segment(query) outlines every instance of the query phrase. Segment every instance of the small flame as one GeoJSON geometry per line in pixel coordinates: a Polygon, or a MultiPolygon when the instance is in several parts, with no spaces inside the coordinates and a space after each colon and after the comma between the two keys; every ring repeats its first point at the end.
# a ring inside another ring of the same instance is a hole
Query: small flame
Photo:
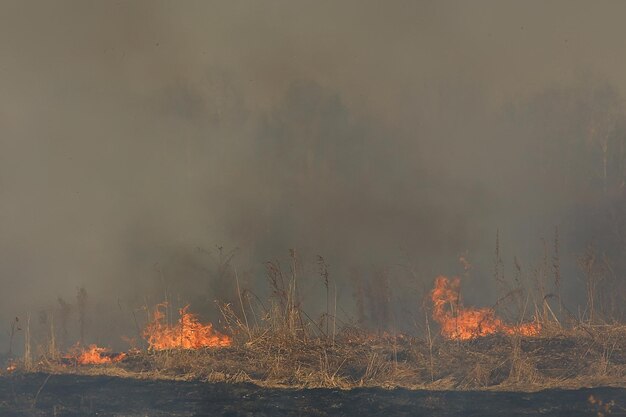
{"type": "Polygon", "coordinates": [[[68,354],[63,357],[74,360],[78,365],[103,364],[107,364],[119,362],[127,356],[125,353],[121,353],[114,356],[107,355],[110,351],[109,349],[100,347],[94,344],[90,345],[85,349],[80,347],[79,342],[70,349],[68,354]]]}
{"type": "Polygon", "coordinates": [[[459,262],[462,266],[464,271],[467,272],[473,268],[471,267],[473,267],[468,258],[468,255],[467,250],[465,253],[460,255],[459,258],[459,262]]]}
{"type": "Polygon", "coordinates": [[[438,276],[435,281],[435,286],[431,293],[431,297],[433,304],[433,318],[441,327],[441,334],[448,339],[459,340],[468,340],[498,332],[528,336],[537,335],[542,327],[536,322],[517,325],[508,325],[495,316],[494,310],[490,308],[464,308],[461,303],[460,296],[460,281],[458,277],[451,280],[443,276],[438,276]]]}
{"type": "Polygon", "coordinates": [[[188,349],[197,349],[205,347],[225,347],[231,345],[232,340],[229,336],[221,334],[214,330],[211,323],[204,324],[200,323],[196,315],[188,312],[189,304],[178,311],[180,316],[177,324],[171,325],[164,323],[165,313],[161,310],[167,308],[167,303],[161,303],[156,306],[152,321],[148,323],[143,333],[149,345],[149,349],[156,350],[161,350],[177,348],[188,349]]]}

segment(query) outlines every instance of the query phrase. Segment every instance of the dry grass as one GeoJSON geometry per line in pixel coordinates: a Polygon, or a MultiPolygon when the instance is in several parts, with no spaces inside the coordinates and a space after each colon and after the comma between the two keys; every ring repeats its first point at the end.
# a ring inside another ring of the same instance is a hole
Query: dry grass
{"type": "Polygon", "coordinates": [[[249,382],[264,386],[300,388],[329,387],[343,389],[359,387],[404,387],[413,389],[500,390],[531,391],[548,388],[576,388],[586,386],[626,386],[626,326],[583,326],[552,335],[532,338],[527,337],[495,335],[464,342],[438,340],[432,345],[433,353],[431,358],[429,344],[419,339],[408,337],[373,336],[353,329],[338,334],[334,343],[322,338],[296,339],[290,334],[262,334],[253,340],[226,348],[194,350],[144,351],[131,354],[122,362],[110,365],[88,366],[72,366],[56,361],[42,359],[33,366],[39,371],[54,373],[72,373],[158,379],[195,379],[210,382],[249,382]]]}
{"type": "MultiPolygon", "coordinates": [[[[34,370],[52,373],[73,373],[159,379],[193,379],[211,382],[249,382],[264,386],[305,388],[326,387],[345,389],[360,387],[402,387],[414,389],[459,390],[505,390],[530,391],[553,387],[570,388],[589,386],[626,386],[626,324],[599,325],[590,320],[580,320],[566,324],[557,320],[549,305],[544,291],[531,297],[541,324],[541,335],[533,337],[497,334],[466,341],[449,341],[431,331],[427,313],[425,338],[368,331],[349,325],[337,326],[336,301],[332,302],[333,286],[323,259],[319,259],[320,275],[326,291],[326,312],[319,321],[312,320],[301,308],[299,285],[302,273],[296,254],[292,251],[288,272],[284,271],[278,262],[267,263],[268,281],[274,296],[265,304],[246,290],[240,290],[238,277],[235,272],[238,294],[236,307],[227,303],[219,306],[228,332],[233,338],[232,346],[225,348],[191,350],[133,351],[120,363],[94,366],[76,366],[63,362],[57,352],[41,349],[39,357],[22,363],[22,371],[34,370]]],[[[529,297],[519,297],[519,310],[525,312],[529,297]]],[[[544,281],[549,267],[545,266],[540,276],[544,281]]],[[[519,283],[510,294],[521,294],[519,283]]],[[[555,281],[559,280],[559,268],[555,266],[555,281]]],[[[383,313],[381,323],[387,319],[383,313]]],[[[553,264],[558,266],[558,256],[553,264]]]]}

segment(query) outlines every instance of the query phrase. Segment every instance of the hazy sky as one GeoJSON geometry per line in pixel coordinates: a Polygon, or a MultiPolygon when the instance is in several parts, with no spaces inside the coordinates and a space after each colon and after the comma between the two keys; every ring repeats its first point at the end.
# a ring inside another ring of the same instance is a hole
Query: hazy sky
{"type": "MultiPolygon", "coordinates": [[[[290,247],[302,248],[305,254],[328,256],[337,275],[356,264],[379,265],[407,255],[420,266],[425,283],[439,273],[454,273],[459,252],[490,254],[497,227],[510,247],[527,249],[542,236],[551,237],[554,215],[569,199],[552,196],[559,187],[537,190],[538,174],[525,159],[526,127],[545,133],[541,127],[506,122],[507,105],[531,113],[536,103],[557,103],[546,91],[569,91],[574,102],[586,84],[608,85],[622,95],[626,87],[626,55],[624,51],[626,3],[575,1],[239,1],[219,2],[197,1],[19,1],[4,1],[0,7],[0,265],[3,299],[0,316],[7,319],[31,306],[54,305],[57,295],[71,299],[76,287],[84,284],[90,293],[121,297],[140,292],[158,276],[159,265],[167,270],[165,279],[181,291],[197,286],[203,263],[196,248],[241,247],[241,268],[253,270],[265,258],[284,257],[290,247]]],[[[577,113],[564,113],[553,131],[569,129],[577,113]]],[[[491,258],[475,259],[488,271],[491,258]]]]}

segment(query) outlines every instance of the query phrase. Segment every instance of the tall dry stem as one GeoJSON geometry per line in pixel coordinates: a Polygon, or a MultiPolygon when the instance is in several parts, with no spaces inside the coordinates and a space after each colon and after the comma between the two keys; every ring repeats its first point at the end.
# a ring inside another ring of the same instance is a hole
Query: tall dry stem
{"type": "Polygon", "coordinates": [[[30,371],[32,367],[32,359],[31,344],[30,321],[30,313],[27,313],[26,324],[24,336],[24,367],[26,371],[30,371]]]}

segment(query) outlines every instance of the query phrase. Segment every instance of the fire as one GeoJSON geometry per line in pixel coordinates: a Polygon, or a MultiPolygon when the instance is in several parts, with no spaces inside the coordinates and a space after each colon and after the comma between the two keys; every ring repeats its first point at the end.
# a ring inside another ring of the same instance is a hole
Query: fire
{"type": "Polygon", "coordinates": [[[468,257],[467,250],[465,253],[460,255],[459,257],[459,261],[462,266],[464,271],[467,272],[471,270],[472,269],[472,265],[469,260],[468,257]]]}
{"type": "Polygon", "coordinates": [[[67,355],[64,358],[73,360],[80,365],[103,364],[108,364],[118,362],[124,359],[127,355],[123,352],[113,356],[109,355],[110,349],[99,347],[94,344],[90,345],[86,348],[81,348],[78,343],[73,347],[72,347],[67,355]]]}
{"type": "Polygon", "coordinates": [[[450,281],[447,277],[440,276],[435,279],[435,286],[431,293],[431,297],[433,304],[433,318],[441,327],[441,334],[448,339],[461,340],[468,340],[498,332],[528,336],[538,335],[541,326],[536,322],[517,325],[508,325],[496,316],[494,310],[490,308],[464,308],[461,303],[460,296],[460,281],[457,277],[450,281]]]}
{"type": "Polygon", "coordinates": [[[143,333],[151,350],[161,350],[177,348],[188,349],[197,349],[205,347],[225,347],[231,345],[232,340],[229,336],[221,334],[214,330],[211,323],[204,324],[200,323],[196,315],[188,312],[189,304],[178,311],[180,316],[177,324],[173,325],[169,325],[163,321],[167,315],[161,310],[167,307],[167,303],[163,303],[156,306],[152,321],[148,323],[143,333]]]}

